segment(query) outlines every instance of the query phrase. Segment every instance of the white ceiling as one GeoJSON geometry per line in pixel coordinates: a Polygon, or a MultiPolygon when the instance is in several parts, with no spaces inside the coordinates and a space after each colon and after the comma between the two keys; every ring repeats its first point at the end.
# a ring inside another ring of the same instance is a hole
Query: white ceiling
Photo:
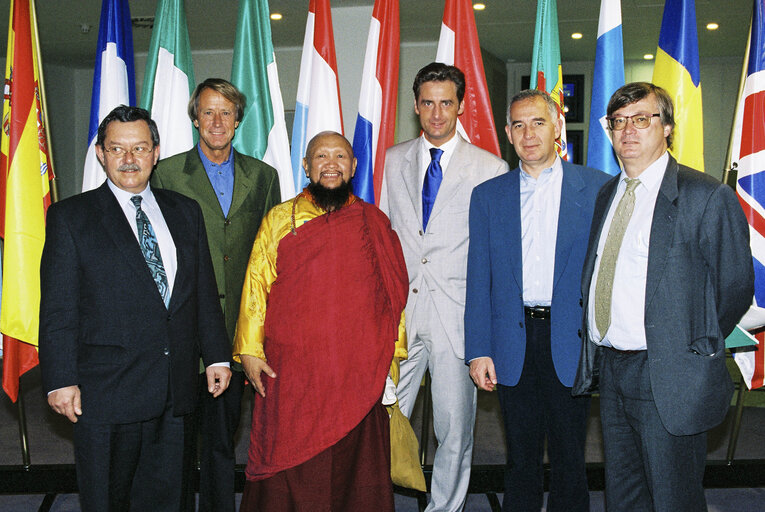
{"type": "MultiPolygon", "coordinates": [[[[101,0],[37,0],[37,16],[44,62],[65,63],[78,66],[92,66],[97,40],[101,0]],[[90,27],[90,32],[83,33],[82,26],[90,27]]],[[[524,62],[531,60],[537,0],[482,0],[488,8],[475,14],[481,46],[502,60],[524,62]]],[[[730,56],[740,60],[744,52],[753,0],[696,0],[700,55],[706,57],[730,56]],[[711,33],[704,28],[709,21],[720,23],[720,29],[711,33]]],[[[238,0],[185,0],[192,50],[232,48],[235,36],[238,0]]],[[[557,0],[562,61],[586,61],[594,58],[600,0],[557,0]],[[584,37],[576,42],[569,35],[575,31],[582,32],[584,37]]],[[[640,59],[646,53],[654,53],[657,45],[663,7],[662,0],[622,0],[624,50],[626,59],[640,59]]],[[[400,0],[401,42],[437,41],[443,12],[444,0],[400,0]]],[[[308,0],[271,0],[270,8],[284,15],[283,21],[271,22],[274,46],[302,46],[308,4],[308,0]]],[[[153,17],[157,0],[130,0],[131,17],[153,17]]],[[[133,32],[135,52],[147,52],[152,30],[136,28],[133,32]]],[[[374,0],[333,0],[332,7],[372,5],[374,0]]],[[[7,27],[10,0],[0,0],[0,27],[7,27]]],[[[338,45],[344,31],[369,30],[367,25],[356,27],[333,27],[338,45]]],[[[2,55],[5,55],[6,37],[0,37],[2,55]]]]}

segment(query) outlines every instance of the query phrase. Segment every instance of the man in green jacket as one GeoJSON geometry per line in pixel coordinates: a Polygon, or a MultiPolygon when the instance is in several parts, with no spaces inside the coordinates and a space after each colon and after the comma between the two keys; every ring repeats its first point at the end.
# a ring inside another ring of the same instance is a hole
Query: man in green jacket
{"type": "MultiPolygon", "coordinates": [[[[263,216],[280,201],[279,179],[275,169],[261,161],[239,153],[233,149],[231,142],[244,113],[246,97],[228,81],[216,78],[209,78],[197,86],[189,102],[188,113],[199,134],[199,143],[190,151],[159,161],[151,180],[152,187],[171,189],[194,199],[200,204],[203,213],[221,306],[224,313],[229,341],[233,339],[245,273],[251,249],[263,216]]],[[[228,391],[216,399],[203,392],[197,412],[197,424],[201,434],[199,511],[234,512],[234,436],[240,420],[240,405],[244,384],[244,375],[239,365],[235,363],[228,391]]],[[[206,389],[206,381],[201,373],[200,386],[206,389]]]]}

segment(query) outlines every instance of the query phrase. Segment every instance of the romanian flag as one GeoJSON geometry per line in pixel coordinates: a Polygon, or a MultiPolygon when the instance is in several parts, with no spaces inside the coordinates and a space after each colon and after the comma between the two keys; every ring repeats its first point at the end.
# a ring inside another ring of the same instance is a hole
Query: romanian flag
{"type": "Polygon", "coordinates": [[[394,144],[399,68],[399,0],[376,0],[374,5],[367,44],[363,70],[358,112],[353,141],[353,151],[358,163],[355,175],[352,182],[354,194],[369,203],[377,204],[379,201],[386,149],[394,144]]]}
{"type": "MultiPolygon", "coordinates": [[[[755,0],[754,5],[749,52],[741,96],[739,100],[735,117],[731,148],[731,164],[738,168],[736,190],[750,226],[750,239],[755,275],[755,288],[754,303],[741,322],[742,328],[756,328],[765,324],[765,0],[755,0]]],[[[747,386],[751,389],[763,386],[765,378],[765,331],[754,335],[759,342],[758,346],[744,347],[732,350],[734,358],[740,369],[747,386]]]]}
{"type": "Polygon", "coordinates": [[[13,401],[18,397],[19,376],[38,364],[36,347],[38,340],[40,289],[40,261],[45,235],[45,213],[50,203],[49,180],[53,178],[50,169],[41,95],[40,66],[34,0],[12,0],[11,5],[6,65],[2,132],[0,145],[0,234],[4,241],[3,261],[2,304],[0,308],[0,330],[3,334],[3,388],[13,401]]]}
{"type": "Polygon", "coordinates": [[[294,120],[292,134],[291,158],[296,191],[300,192],[308,182],[302,167],[302,162],[308,142],[317,134],[328,129],[343,134],[343,128],[336,58],[330,4],[330,0],[310,0],[299,76],[294,120]]]}
{"type": "Polygon", "coordinates": [[[236,132],[233,142],[235,149],[242,153],[264,161],[276,169],[278,173],[282,201],[295,196],[294,183],[283,103],[271,33],[268,0],[240,0],[239,13],[233,59],[231,81],[247,98],[247,104],[243,118],[236,132]]]}
{"type": "Polygon", "coordinates": [[[673,99],[675,118],[672,153],[679,163],[704,172],[702,98],[695,7],[694,0],[666,0],[652,79],[653,83],[665,89],[673,99]]]}
{"type": "Polygon", "coordinates": [[[561,158],[567,159],[567,140],[565,127],[563,82],[559,38],[556,0],[538,0],[530,82],[530,88],[546,91],[557,105],[559,116],[562,122],[560,138],[555,142],[557,151],[561,158]]]}
{"type": "Polygon", "coordinates": [[[479,147],[501,157],[488,91],[471,0],[446,0],[437,52],[436,61],[457,67],[465,74],[466,84],[463,113],[458,120],[458,130],[465,139],[479,147]]]}

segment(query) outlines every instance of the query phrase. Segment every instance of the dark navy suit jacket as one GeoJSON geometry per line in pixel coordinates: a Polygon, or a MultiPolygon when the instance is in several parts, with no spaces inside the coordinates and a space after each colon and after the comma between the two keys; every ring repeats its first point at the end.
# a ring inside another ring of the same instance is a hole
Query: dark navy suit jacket
{"type": "MultiPolygon", "coordinates": [[[[523,299],[520,190],[520,168],[487,181],[474,189],[470,207],[470,241],[468,262],[465,321],[466,361],[487,355],[493,359],[499,383],[508,386],[516,385],[520,378],[526,350],[526,336],[523,299]]],[[[572,386],[581,348],[580,332],[582,313],[580,287],[582,270],[596,195],[601,186],[609,179],[603,172],[562,161],[563,175],[556,244],[553,292],[551,308],[551,338],[553,363],[560,382],[565,386],[572,386]]]]}
{"type": "Polygon", "coordinates": [[[51,205],[47,214],[46,239],[41,262],[40,359],[44,392],[72,385],[80,386],[84,420],[95,423],[131,423],[159,417],[164,411],[170,395],[174,415],[190,414],[194,409],[197,391],[198,362],[201,354],[205,365],[231,360],[231,354],[218,297],[201,210],[195,201],[174,192],[152,189],[172,237],[177,251],[177,271],[170,303],[166,308],[126,217],[113,194],[105,182],[101,187],[51,205]]]}

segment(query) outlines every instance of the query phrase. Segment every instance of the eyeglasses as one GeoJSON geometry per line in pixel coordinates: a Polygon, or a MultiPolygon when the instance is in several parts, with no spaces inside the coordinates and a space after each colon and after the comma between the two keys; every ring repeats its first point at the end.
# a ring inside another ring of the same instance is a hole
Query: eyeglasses
{"type": "Polygon", "coordinates": [[[635,128],[640,129],[644,129],[650,126],[652,118],[662,116],[658,113],[652,114],[638,114],[631,116],[621,116],[607,117],[608,125],[612,131],[619,131],[624,130],[627,126],[627,121],[630,120],[635,128]]]}
{"type": "Polygon", "coordinates": [[[110,154],[116,158],[120,158],[124,157],[128,152],[135,158],[140,158],[148,156],[153,151],[154,147],[142,146],[136,146],[131,149],[127,149],[119,146],[115,146],[108,148],[104,148],[105,152],[110,154]]]}

